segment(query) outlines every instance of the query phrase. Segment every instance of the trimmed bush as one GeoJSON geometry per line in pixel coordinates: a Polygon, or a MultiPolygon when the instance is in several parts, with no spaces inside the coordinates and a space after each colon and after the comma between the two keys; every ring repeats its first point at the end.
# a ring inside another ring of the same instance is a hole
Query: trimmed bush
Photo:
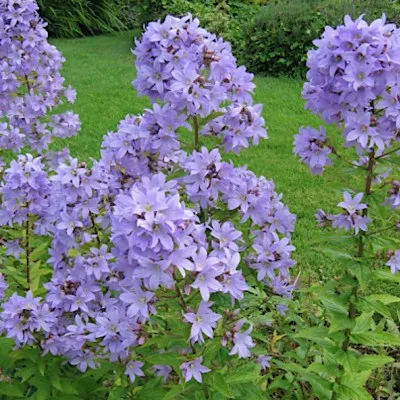
{"type": "Polygon", "coordinates": [[[306,68],[305,62],[307,57],[307,52],[312,46],[313,40],[321,35],[326,25],[336,25],[341,22],[346,14],[356,17],[363,13],[366,15],[366,20],[370,21],[379,17],[385,12],[389,21],[398,21],[400,6],[389,0],[341,0],[337,1],[317,0],[287,0],[283,2],[275,2],[261,8],[254,18],[245,29],[244,44],[241,61],[246,63],[252,72],[264,73],[272,75],[304,75],[306,68]]]}

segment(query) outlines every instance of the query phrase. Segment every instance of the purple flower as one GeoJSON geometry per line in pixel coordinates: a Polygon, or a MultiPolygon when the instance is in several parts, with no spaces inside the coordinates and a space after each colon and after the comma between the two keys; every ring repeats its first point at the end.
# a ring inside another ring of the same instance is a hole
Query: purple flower
{"type": "Polygon", "coordinates": [[[232,339],[234,345],[229,353],[231,355],[238,354],[239,358],[247,358],[251,356],[249,349],[255,347],[255,343],[252,340],[250,335],[249,335],[252,331],[252,325],[244,332],[240,332],[241,328],[246,321],[242,319],[235,325],[234,330],[235,332],[232,339]]]}
{"type": "Polygon", "coordinates": [[[202,365],[203,357],[201,356],[191,361],[183,363],[180,367],[182,371],[185,382],[189,382],[193,377],[197,382],[202,383],[202,374],[205,373],[212,371],[210,369],[202,365]]]}
{"type": "Polygon", "coordinates": [[[5,242],[6,252],[5,254],[8,255],[12,255],[14,258],[19,259],[20,254],[24,253],[24,251],[20,245],[20,240],[12,240],[14,241],[9,241],[5,242]]]}
{"type": "Polygon", "coordinates": [[[276,309],[279,314],[284,317],[284,315],[285,317],[288,310],[288,306],[284,304],[278,304],[277,306],[276,304],[276,309]]]}
{"type": "Polygon", "coordinates": [[[140,361],[136,361],[136,362],[131,360],[126,364],[125,375],[127,375],[132,383],[135,381],[136,376],[142,377],[145,376],[141,368],[143,367],[144,363],[140,361]]]}
{"type": "Polygon", "coordinates": [[[263,370],[265,370],[268,368],[270,368],[270,364],[269,362],[272,358],[272,356],[262,355],[261,355],[257,357],[257,361],[263,370]]]}
{"type": "Polygon", "coordinates": [[[386,265],[390,267],[391,269],[392,274],[396,273],[396,272],[400,271],[400,250],[397,250],[392,256],[389,260],[386,265]]]}
{"type": "Polygon", "coordinates": [[[0,148],[18,150],[25,146],[40,151],[47,149],[52,137],[57,136],[65,137],[75,135],[81,126],[78,117],[69,111],[69,118],[75,122],[64,124],[60,115],[54,114],[54,109],[65,101],[71,103],[75,100],[75,93],[71,87],[64,87],[64,79],[60,73],[62,65],[65,60],[57,49],[47,41],[47,34],[44,21],[39,16],[36,1],[25,0],[15,2],[5,1],[0,4],[0,50],[1,56],[0,69],[1,81],[0,88],[2,95],[0,101],[1,114],[5,117],[5,124],[0,124],[0,148]],[[53,112],[52,123],[42,122],[49,113],[53,112]]]}
{"type": "Polygon", "coordinates": [[[165,384],[169,377],[171,372],[172,372],[172,368],[170,366],[166,365],[155,365],[152,367],[154,371],[156,376],[164,378],[163,379],[163,384],[164,382],[165,384]]]}
{"type": "Polygon", "coordinates": [[[197,342],[204,343],[203,333],[210,338],[213,338],[213,330],[216,326],[216,322],[221,318],[221,315],[215,313],[210,309],[213,303],[209,302],[201,301],[200,305],[196,314],[194,313],[189,313],[183,314],[186,320],[192,324],[191,330],[190,339],[193,343],[197,342]]]}
{"type": "Polygon", "coordinates": [[[206,302],[209,300],[211,292],[222,291],[223,287],[222,285],[216,278],[223,273],[223,268],[217,265],[213,266],[209,265],[200,272],[198,274],[194,282],[191,287],[199,289],[202,299],[206,302]]]}
{"type": "Polygon", "coordinates": [[[400,182],[396,180],[392,182],[392,186],[389,192],[384,204],[389,205],[390,205],[392,209],[395,209],[400,208],[400,182]]]}
{"type": "Polygon", "coordinates": [[[154,298],[154,293],[147,291],[143,291],[140,287],[136,287],[134,291],[126,292],[121,294],[120,298],[123,302],[128,304],[127,315],[130,317],[140,316],[146,319],[150,318],[149,317],[149,312],[154,313],[154,308],[151,303],[154,298]]]}
{"type": "Polygon", "coordinates": [[[367,209],[367,205],[361,202],[364,193],[360,193],[354,196],[354,199],[348,192],[344,192],[344,202],[341,202],[337,205],[345,210],[345,212],[341,214],[335,215],[329,217],[332,221],[332,226],[335,228],[341,228],[347,230],[354,230],[357,235],[360,230],[367,231],[367,224],[372,221],[367,217],[359,214],[361,210],[367,209]]]}
{"type": "Polygon", "coordinates": [[[8,285],[4,278],[3,274],[0,273],[0,300],[2,300],[4,299],[5,291],[7,290],[8,286],[8,285]]]}
{"type": "Polygon", "coordinates": [[[295,135],[294,148],[294,154],[299,156],[303,162],[309,165],[312,174],[317,174],[321,175],[326,165],[331,165],[331,162],[328,157],[332,151],[326,144],[326,135],[324,127],[322,125],[319,131],[311,128],[300,128],[299,134],[295,135]]]}
{"type": "Polygon", "coordinates": [[[338,207],[345,209],[348,213],[350,216],[360,210],[366,209],[367,205],[361,202],[363,195],[363,193],[359,193],[353,197],[347,192],[344,192],[344,202],[339,202],[338,207]]]}

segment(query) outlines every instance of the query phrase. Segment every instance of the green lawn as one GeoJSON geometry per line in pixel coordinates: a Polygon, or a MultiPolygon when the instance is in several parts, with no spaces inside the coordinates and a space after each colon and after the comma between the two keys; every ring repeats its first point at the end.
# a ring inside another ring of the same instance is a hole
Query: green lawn
{"type": "MultiPolygon", "coordinates": [[[[237,165],[247,164],[251,170],[258,174],[274,180],[278,192],[283,193],[285,202],[296,215],[298,219],[293,240],[297,249],[295,257],[304,276],[311,276],[316,279],[338,273],[338,262],[315,249],[313,242],[320,235],[314,223],[314,214],[319,207],[331,211],[341,196],[332,189],[328,189],[328,183],[337,180],[334,169],[328,170],[323,177],[312,177],[308,171],[292,154],[293,136],[301,125],[319,126],[320,121],[304,110],[304,103],[300,95],[303,81],[283,78],[256,77],[257,87],[255,101],[264,104],[264,116],[269,130],[269,139],[264,141],[258,146],[245,151],[238,157],[232,157],[237,165]]],[[[109,131],[115,130],[119,121],[127,114],[137,114],[150,104],[147,98],[138,98],[130,83],[135,77],[134,61],[130,49],[133,44],[133,33],[125,32],[111,36],[102,36],[70,40],[54,40],[53,42],[63,53],[67,60],[63,72],[69,83],[77,90],[78,98],[72,109],[80,115],[82,122],[82,130],[77,137],[69,141],[71,153],[81,158],[98,157],[102,137],[109,131]]]]}

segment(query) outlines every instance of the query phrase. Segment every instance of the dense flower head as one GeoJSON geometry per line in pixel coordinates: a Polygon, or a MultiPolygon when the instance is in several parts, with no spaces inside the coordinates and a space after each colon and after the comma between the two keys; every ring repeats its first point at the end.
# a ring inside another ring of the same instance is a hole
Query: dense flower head
{"type": "Polygon", "coordinates": [[[1,78],[0,95],[0,147],[16,151],[27,145],[36,150],[42,151],[48,147],[52,136],[61,137],[67,137],[75,135],[80,128],[80,123],[77,115],[67,112],[49,117],[48,115],[56,106],[65,102],[72,103],[75,99],[75,91],[70,87],[66,87],[60,72],[64,59],[54,46],[48,43],[47,38],[46,25],[37,13],[38,7],[34,0],[5,0],[0,3],[0,74],[1,78]]]}
{"type": "Polygon", "coordinates": [[[250,144],[257,145],[260,138],[267,138],[266,130],[264,126],[265,122],[261,115],[262,109],[261,103],[254,106],[244,103],[232,103],[221,116],[217,117],[204,127],[202,134],[220,137],[224,146],[225,151],[232,151],[239,153],[242,148],[248,148],[250,144]]]}
{"type": "Polygon", "coordinates": [[[0,187],[1,202],[0,211],[0,225],[11,225],[16,224],[20,225],[27,220],[29,215],[37,217],[34,223],[34,229],[38,234],[47,232],[47,220],[49,216],[51,185],[41,157],[33,157],[31,154],[19,155],[17,160],[12,160],[9,167],[4,172],[3,177],[3,181],[0,187]]]}
{"type": "Polygon", "coordinates": [[[333,151],[326,143],[326,133],[324,128],[322,125],[319,131],[315,129],[307,127],[307,128],[302,127],[299,131],[299,134],[295,135],[294,148],[294,154],[299,156],[305,164],[309,166],[311,173],[315,175],[319,174],[321,175],[327,165],[332,165],[328,155],[333,151]]]}
{"type": "Polygon", "coordinates": [[[55,321],[55,316],[47,304],[40,305],[40,298],[34,298],[32,292],[28,291],[25,297],[19,296],[15,293],[6,301],[2,304],[3,310],[0,315],[2,330],[6,332],[7,337],[14,339],[17,346],[21,346],[27,344],[31,344],[36,341],[34,332],[42,331],[46,336],[50,334],[51,328],[55,321]]]}
{"type": "Polygon", "coordinates": [[[139,94],[149,96],[153,102],[157,99],[171,105],[175,110],[184,111],[190,116],[208,117],[215,112],[217,116],[201,133],[214,135],[220,138],[226,151],[239,152],[241,148],[248,148],[250,140],[256,145],[260,138],[267,138],[263,117],[261,117],[262,105],[252,105],[251,95],[254,88],[253,77],[243,66],[238,67],[232,54],[230,44],[199,27],[199,20],[188,15],[182,18],[167,16],[163,22],[153,22],[148,25],[141,39],[136,41],[136,48],[133,52],[136,56],[137,78],[133,83],[139,94]]]}
{"type": "Polygon", "coordinates": [[[383,152],[385,148],[391,147],[396,140],[396,132],[400,125],[399,110],[400,110],[398,93],[400,65],[400,32],[394,24],[386,24],[385,16],[369,24],[361,16],[354,21],[347,15],[343,24],[336,28],[326,27],[321,39],[314,41],[316,48],[309,51],[307,65],[309,69],[302,96],[306,99],[306,107],[323,118],[325,122],[344,125],[343,137],[346,146],[354,146],[360,154],[375,149],[378,154],[383,152]]]}

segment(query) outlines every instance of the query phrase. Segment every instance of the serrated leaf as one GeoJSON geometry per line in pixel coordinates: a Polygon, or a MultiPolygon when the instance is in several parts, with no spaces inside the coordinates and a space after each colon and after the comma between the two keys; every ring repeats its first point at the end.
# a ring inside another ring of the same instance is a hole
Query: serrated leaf
{"type": "Polygon", "coordinates": [[[322,295],[324,296],[320,296],[320,298],[325,308],[329,311],[335,312],[336,313],[340,313],[344,315],[347,315],[349,311],[347,302],[342,298],[336,295],[322,295]]]}
{"type": "Polygon", "coordinates": [[[218,373],[214,373],[211,380],[210,385],[214,390],[229,398],[233,397],[233,396],[232,392],[227,383],[225,380],[225,377],[221,374],[217,372],[218,373]]]}
{"type": "Polygon", "coordinates": [[[400,346],[400,337],[389,333],[383,332],[368,332],[364,333],[355,333],[357,334],[352,333],[350,337],[352,343],[356,344],[360,344],[373,346],[386,345],[400,346]]]}
{"type": "Polygon", "coordinates": [[[371,370],[382,367],[386,364],[393,362],[395,360],[391,357],[382,355],[364,355],[359,358],[358,362],[357,367],[360,372],[366,370],[371,370]]]}
{"type": "Polygon", "coordinates": [[[378,271],[374,271],[374,275],[377,279],[384,280],[397,283],[400,283],[400,274],[393,274],[389,271],[385,271],[379,270],[378,271]]]}
{"type": "Polygon", "coordinates": [[[375,301],[377,300],[386,305],[394,303],[400,302],[400,297],[395,296],[390,294],[373,294],[366,297],[365,300],[370,300],[375,301]]]}
{"type": "Polygon", "coordinates": [[[373,400],[373,397],[362,387],[358,387],[350,386],[342,384],[337,387],[335,391],[339,396],[338,398],[341,400],[373,400]]]}
{"type": "Polygon", "coordinates": [[[328,339],[329,333],[329,329],[326,327],[315,327],[311,328],[308,328],[300,330],[297,334],[293,335],[294,338],[302,338],[318,343],[323,344],[329,342],[330,344],[330,340],[328,339]]]}
{"type": "Polygon", "coordinates": [[[372,272],[370,266],[364,265],[360,263],[353,266],[349,268],[351,273],[356,277],[360,285],[362,290],[366,290],[370,281],[372,276],[372,272]]]}

